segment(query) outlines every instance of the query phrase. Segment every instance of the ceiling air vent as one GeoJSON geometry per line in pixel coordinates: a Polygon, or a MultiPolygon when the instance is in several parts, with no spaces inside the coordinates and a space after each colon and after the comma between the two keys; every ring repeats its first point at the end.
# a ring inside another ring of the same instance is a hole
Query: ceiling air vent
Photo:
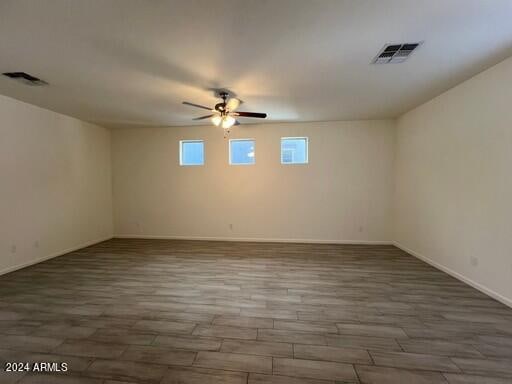
{"type": "Polygon", "coordinates": [[[48,83],[38,78],[28,74],[24,72],[5,72],[7,73],[3,73],[3,75],[10,78],[18,81],[24,84],[32,86],[40,86],[47,85],[48,83]]]}
{"type": "Polygon", "coordinates": [[[417,42],[415,43],[391,44],[387,44],[383,47],[379,53],[372,61],[373,64],[403,63],[422,43],[423,42],[417,42]]]}

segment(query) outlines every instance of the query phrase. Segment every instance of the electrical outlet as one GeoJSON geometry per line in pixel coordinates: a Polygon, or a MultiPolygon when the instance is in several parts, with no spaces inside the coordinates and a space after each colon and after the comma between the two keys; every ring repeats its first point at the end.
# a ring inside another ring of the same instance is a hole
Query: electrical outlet
{"type": "Polygon", "coordinates": [[[358,230],[359,230],[360,233],[364,232],[363,231],[363,226],[360,226],[358,230]]]}
{"type": "Polygon", "coordinates": [[[470,262],[473,267],[474,267],[478,266],[479,262],[479,261],[478,257],[474,256],[471,256],[470,258],[470,262]]]}
{"type": "Polygon", "coordinates": [[[233,224],[229,224],[229,228],[232,232],[233,228],[233,224]]]}
{"type": "Polygon", "coordinates": [[[35,241],[33,244],[34,248],[39,248],[39,241],[35,241]]]}
{"type": "Polygon", "coordinates": [[[17,246],[16,245],[12,245],[11,248],[11,253],[16,253],[17,249],[17,246]]]}

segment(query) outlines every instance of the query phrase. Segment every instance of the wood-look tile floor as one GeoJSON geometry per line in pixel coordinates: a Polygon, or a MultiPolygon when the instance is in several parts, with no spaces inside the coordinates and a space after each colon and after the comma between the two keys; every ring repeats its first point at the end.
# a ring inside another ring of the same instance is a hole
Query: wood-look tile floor
{"type": "Polygon", "coordinates": [[[392,246],[356,246],[113,239],[0,277],[0,360],[4,368],[6,362],[55,362],[68,364],[69,372],[48,374],[0,372],[0,383],[111,384],[127,383],[324,384],[330,383],[409,384],[421,383],[482,384],[512,383],[512,310],[477,291],[392,246]]]}

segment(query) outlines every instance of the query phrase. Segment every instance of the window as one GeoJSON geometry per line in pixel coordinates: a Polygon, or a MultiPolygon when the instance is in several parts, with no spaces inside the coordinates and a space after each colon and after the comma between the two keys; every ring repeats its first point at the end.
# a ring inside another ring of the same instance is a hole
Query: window
{"type": "Polygon", "coordinates": [[[180,165],[185,166],[204,165],[204,142],[201,140],[184,140],[180,142],[180,165]]]}
{"type": "Polygon", "coordinates": [[[308,138],[304,137],[289,137],[281,139],[281,164],[304,164],[308,163],[308,138]]]}
{"type": "Polygon", "coordinates": [[[251,139],[234,139],[229,141],[229,160],[230,164],[235,165],[250,165],[255,163],[255,141],[251,139]]]}

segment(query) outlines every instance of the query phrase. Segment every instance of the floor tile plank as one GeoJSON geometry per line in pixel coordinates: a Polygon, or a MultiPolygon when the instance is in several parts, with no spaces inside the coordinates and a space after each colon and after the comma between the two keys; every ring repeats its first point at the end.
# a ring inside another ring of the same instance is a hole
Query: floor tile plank
{"type": "Polygon", "coordinates": [[[337,380],[356,383],[358,380],[356,374],[352,365],[348,364],[332,362],[296,359],[278,358],[274,358],[274,364],[273,371],[275,375],[291,376],[318,379],[331,380],[337,380]]]}
{"type": "Polygon", "coordinates": [[[384,367],[368,366],[362,366],[356,365],[356,371],[362,383],[367,384],[429,384],[447,384],[447,382],[442,374],[437,372],[419,371],[384,367]]]}
{"type": "Polygon", "coordinates": [[[372,364],[372,359],[366,350],[350,348],[344,348],[325,346],[294,344],[294,358],[299,359],[320,360],[327,361],[342,362],[354,364],[372,364]]]}
{"type": "Polygon", "coordinates": [[[400,352],[370,351],[370,354],[375,364],[375,365],[409,369],[413,369],[448,372],[460,372],[460,369],[455,365],[451,359],[445,356],[439,356],[424,354],[400,352]]]}
{"type": "Polygon", "coordinates": [[[252,354],[257,355],[277,357],[293,357],[293,346],[289,343],[273,342],[257,341],[235,340],[223,340],[220,351],[229,353],[252,354]]]}
{"type": "Polygon", "coordinates": [[[215,369],[193,368],[173,368],[168,369],[160,384],[207,384],[246,384],[248,374],[246,373],[221,370],[215,369]]]}
{"type": "Polygon", "coordinates": [[[208,352],[202,351],[198,353],[193,365],[198,367],[240,371],[244,372],[265,373],[267,374],[272,373],[272,358],[265,356],[248,355],[231,353],[213,352],[208,352]]]}

